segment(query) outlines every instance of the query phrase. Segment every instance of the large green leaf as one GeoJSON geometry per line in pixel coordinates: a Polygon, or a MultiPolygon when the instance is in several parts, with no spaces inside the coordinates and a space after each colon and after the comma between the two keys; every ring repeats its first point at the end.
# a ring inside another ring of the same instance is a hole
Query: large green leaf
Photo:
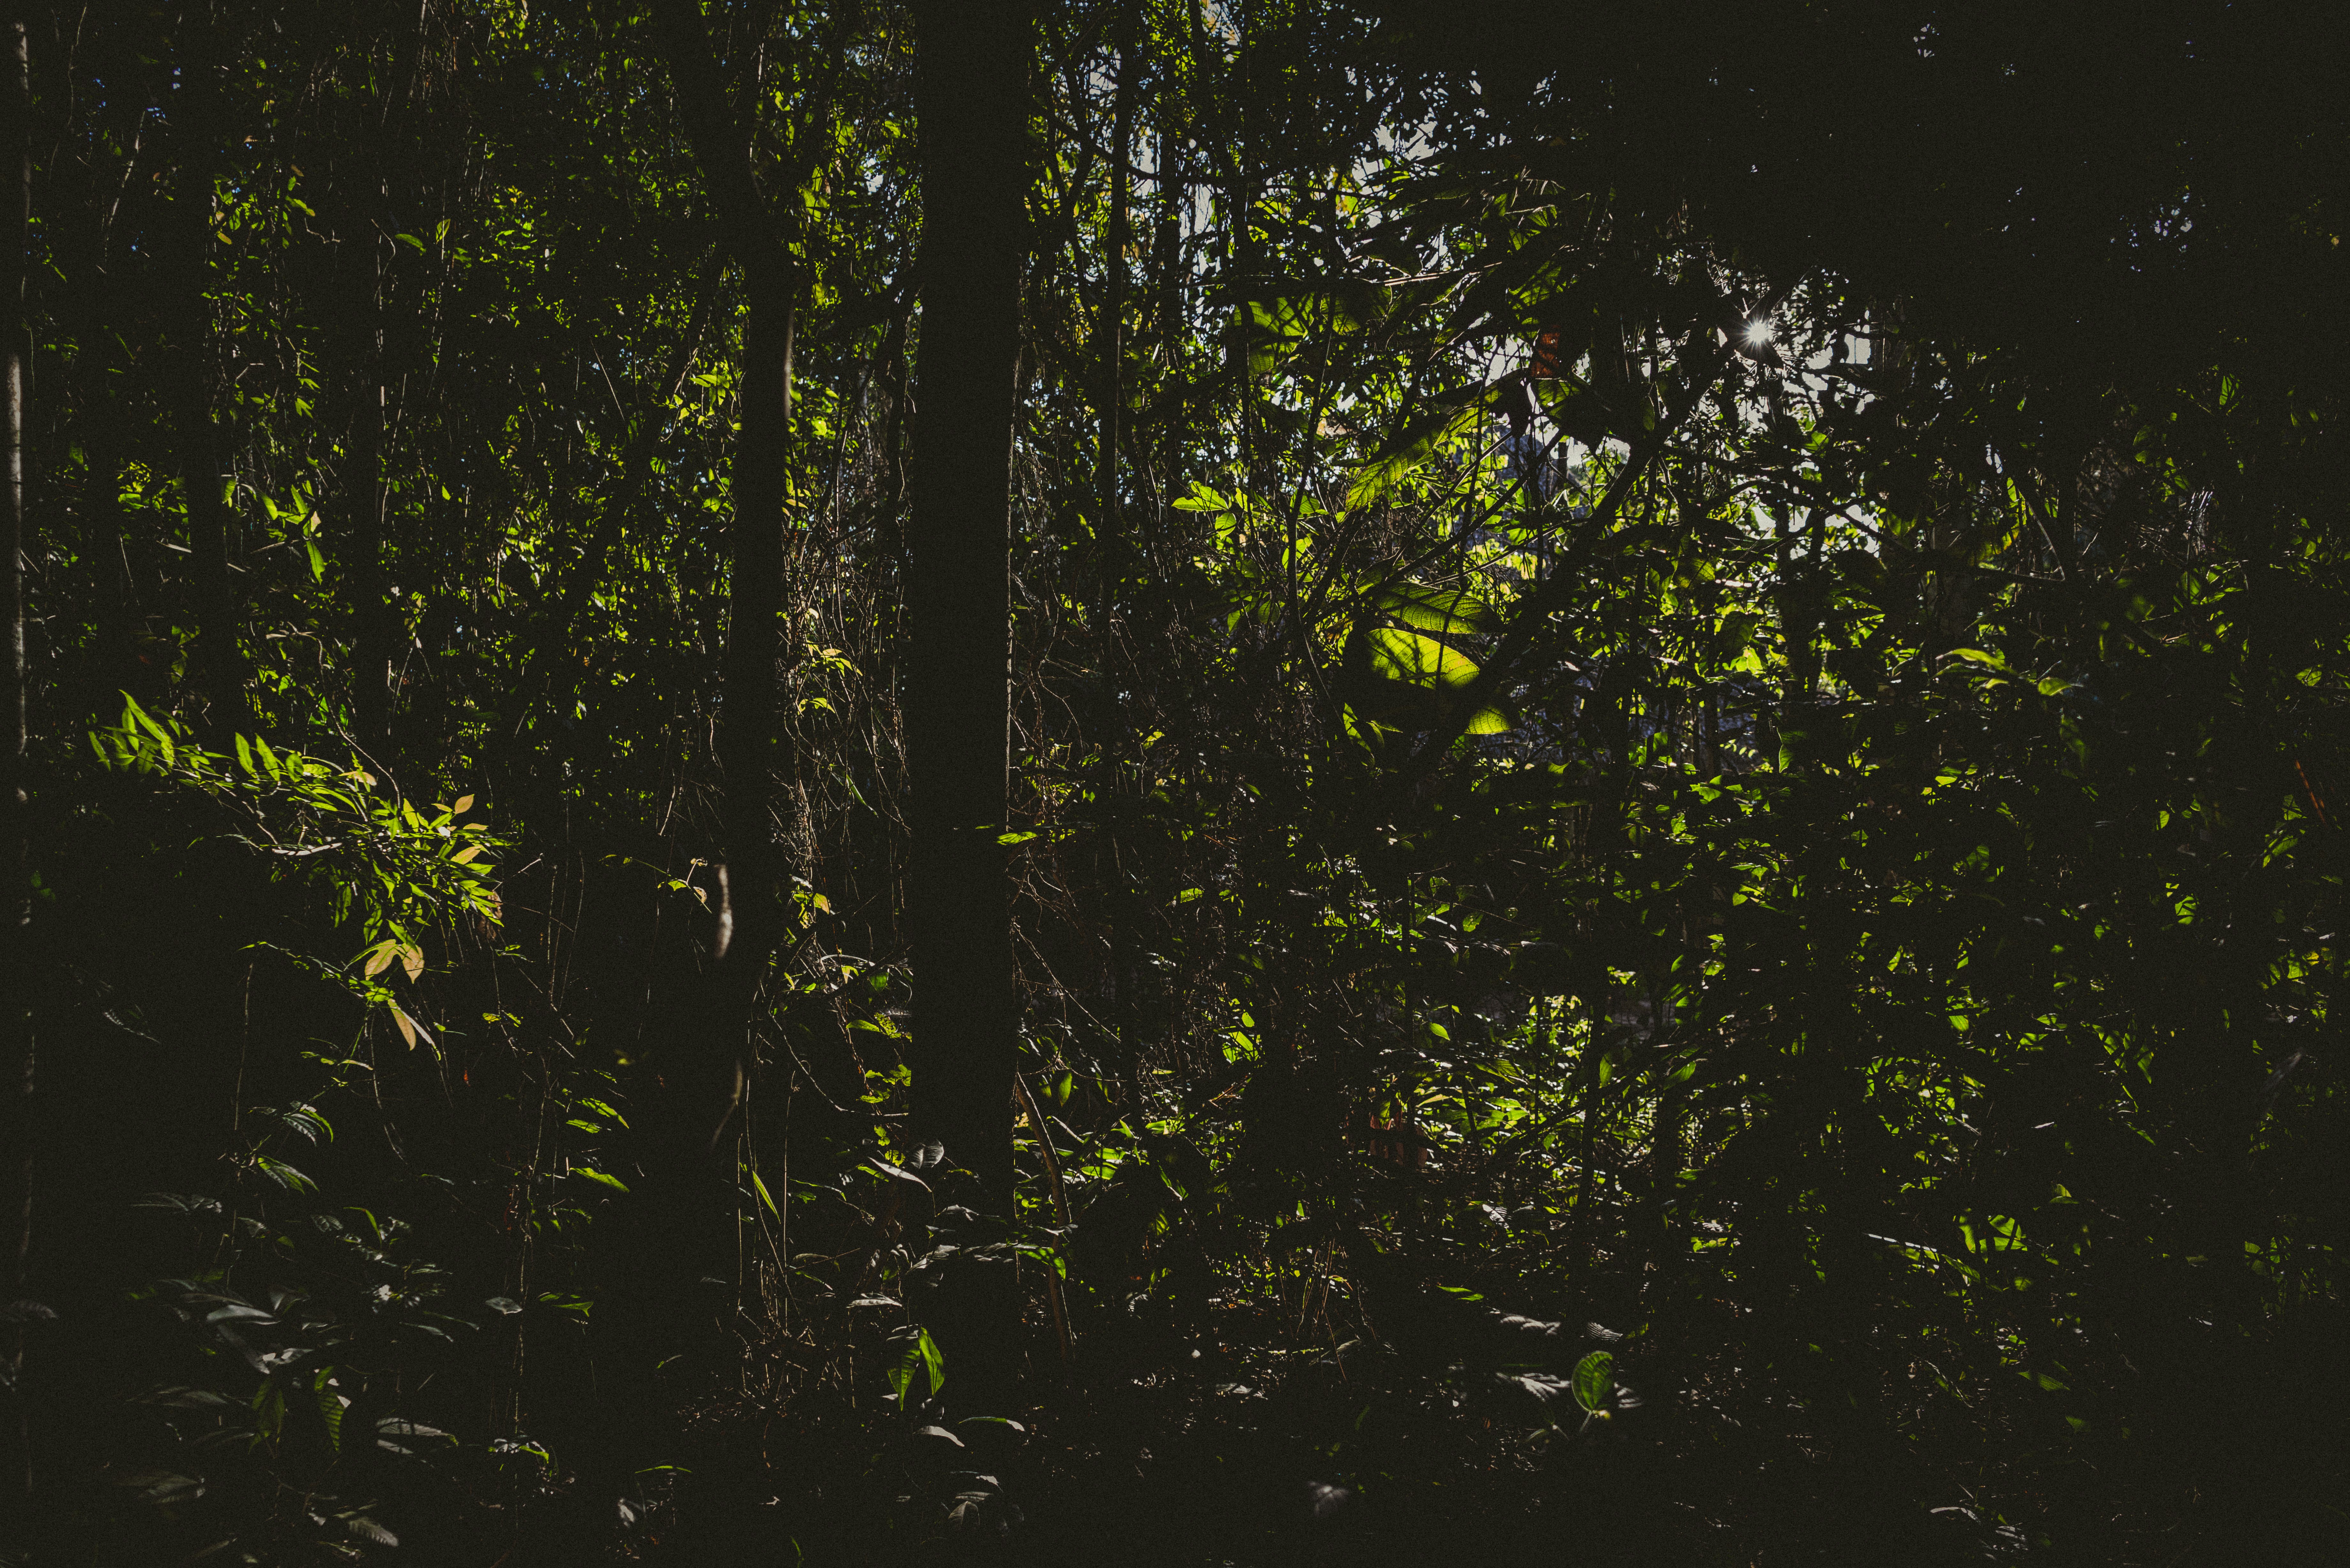
{"type": "Polygon", "coordinates": [[[1347,505],[1350,511],[1375,504],[1396,490],[1409,475],[1430,461],[1440,451],[1476,429],[1482,420],[1488,399],[1480,394],[1465,404],[1451,403],[1431,408],[1408,421],[1357,473],[1347,491],[1347,505]]]}
{"type": "Polygon", "coordinates": [[[1441,588],[1411,581],[1389,586],[1378,597],[1378,607],[1410,627],[1440,633],[1485,632],[1497,628],[1501,618],[1498,607],[1482,594],[1469,587],[1441,588]]]}
{"type": "Polygon", "coordinates": [[[1469,657],[1441,640],[1410,629],[1396,628],[1370,628],[1361,633],[1371,671],[1387,678],[1436,690],[1451,690],[1465,686],[1479,675],[1479,666],[1469,657]]]}
{"type": "Polygon", "coordinates": [[[1599,1414],[1607,1411],[1615,1390],[1614,1358],[1611,1353],[1600,1351],[1585,1355],[1576,1365],[1573,1377],[1574,1392],[1577,1402],[1587,1413],[1599,1414]]]}

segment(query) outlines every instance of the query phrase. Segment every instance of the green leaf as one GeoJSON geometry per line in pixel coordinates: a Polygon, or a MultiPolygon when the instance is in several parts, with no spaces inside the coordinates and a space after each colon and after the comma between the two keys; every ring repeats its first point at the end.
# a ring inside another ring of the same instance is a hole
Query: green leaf
{"type": "Polygon", "coordinates": [[[313,1384],[317,1409],[326,1426],[332,1448],[339,1453],[341,1447],[341,1429],[349,1401],[336,1391],[334,1385],[337,1368],[321,1367],[315,1376],[313,1384]]]}
{"type": "Polygon", "coordinates": [[[880,1177],[906,1181],[928,1189],[929,1184],[911,1171],[878,1157],[859,1168],[869,1173],[880,1177]]]}
{"type": "Polygon", "coordinates": [[[920,1330],[916,1348],[928,1375],[931,1395],[936,1397],[945,1382],[944,1359],[943,1353],[933,1340],[928,1330],[920,1330]]]}
{"type": "Polygon", "coordinates": [[[129,729],[134,723],[152,736],[158,746],[164,765],[168,767],[173,764],[176,753],[172,737],[166,729],[153,719],[126,692],[125,728],[129,729]]]}
{"type": "Polygon", "coordinates": [[[1456,689],[1469,684],[1479,673],[1479,666],[1465,655],[1435,639],[1412,631],[1390,628],[1366,628],[1363,640],[1373,670],[1384,677],[1430,689],[1456,689]]]}
{"type": "Polygon", "coordinates": [[[265,1156],[255,1155],[255,1161],[256,1168],[270,1179],[287,1190],[302,1194],[315,1193],[317,1189],[315,1182],[304,1173],[290,1165],[265,1156]]]}
{"type": "Polygon", "coordinates": [[[1477,426],[1483,417],[1485,400],[1481,397],[1465,407],[1445,407],[1422,414],[1409,423],[1358,471],[1348,490],[1346,505],[1351,511],[1376,504],[1444,447],[1477,426]]]}
{"type": "Polygon", "coordinates": [[[1221,493],[1195,479],[1187,496],[1173,502],[1174,508],[1182,511],[1220,514],[1232,510],[1233,503],[1221,493]]]}
{"type": "Polygon", "coordinates": [[[1501,620],[1500,609],[1491,600],[1471,588],[1444,588],[1408,582],[1393,585],[1383,590],[1376,600],[1379,608],[1409,626],[1440,633],[1485,632],[1497,628],[1501,620]]]}
{"type": "Polygon", "coordinates": [[[910,1390],[918,1375],[926,1376],[931,1396],[935,1397],[945,1382],[945,1356],[926,1328],[901,1330],[894,1337],[903,1347],[897,1362],[887,1369],[886,1376],[901,1408],[907,1405],[910,1390]]]}
{"type": "Polygon", "coordinates": [[[1968,647],[1950,649],[1947,657],[1978,664],[2002,674],[2012,676],[2015,671],[1999,656],[1982,649],[1968,647]]]}
{"type": "Polygon", "coordinates": [[[1586,1411],[1595,1414],[1605,1413],[1615,1389],[1614,1358],[1611,1353],[1600,1351],[1585,1355],[1576,1365],[1573,1377],[1574,1393],[1577,1403],[1586,1411]]]}
{"type": "Polygon", "coordinates": [[[307,1104],[295,1104],[283,1108],[279,1113],[280,1119],[286,1127],[313,1144],[333,1141],[334,1134],[331,1125],[315,1107],[307,1104]]]}
{"type": "Polygon", "coordinates": [[[1248,301],[1238,316],[1238,326],[1248,348],[1248,370],[1253,374],[1264,374],[1277,369],[1284,359],[1305,343],[1314,327],[1305,308],[1309,302],[1277,298],[1248,301]]]}

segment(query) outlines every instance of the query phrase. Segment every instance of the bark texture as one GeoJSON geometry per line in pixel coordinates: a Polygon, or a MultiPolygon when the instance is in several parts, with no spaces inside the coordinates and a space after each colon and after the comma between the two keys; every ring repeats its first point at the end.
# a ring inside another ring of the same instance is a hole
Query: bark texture
{"type": "Polygon", "coordinates": [[[25,315],[30,202],[28,38],[24,11],[14,7],[0,24],[0,1539],[30,1533],[35,1460],[22,1387],[35,1195],[34,1096],[36,1067],[29,942],[28,823],[26,763],[27,678],[22,568],[26,546],[24,472],[27,329],[25,315]]]}
{"type": "Polygon", "coordinates": [[[1008,815],[1009,576],[1011,462],[1020,334],[1020,277],[1025,254],[1032,8],[1022,0],[932,1],[918,6],[923,215],[918,400],[910,485],[907,592],[911,646],[903,698],[910,787],[910,920],[915,979],[915,1122],[926,1139],[942,1145],[946,1162],[972,1173],[987,1212],[1009,1214],[1013,1183],[1012,1098],[1020,1031],[1003,834],[1008,815]]]}

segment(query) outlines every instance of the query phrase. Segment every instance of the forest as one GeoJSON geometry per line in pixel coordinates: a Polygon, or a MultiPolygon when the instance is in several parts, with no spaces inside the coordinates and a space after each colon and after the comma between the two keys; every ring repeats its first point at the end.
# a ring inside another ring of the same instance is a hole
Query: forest
{"type": "Polygon", "coordinates": [[[0,1566],[1019,1564],[2213,1568],[2350,1562],[2350,1054],[2334,1037],[2350,815],[2350,9],[2300,0],[13,0],[0,15],[0,1566]]]}

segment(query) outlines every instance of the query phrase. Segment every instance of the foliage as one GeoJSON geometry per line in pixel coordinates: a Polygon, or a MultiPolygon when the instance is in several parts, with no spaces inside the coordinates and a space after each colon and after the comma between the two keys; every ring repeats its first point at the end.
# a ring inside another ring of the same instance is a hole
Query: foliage
{"type": "Polygon", "coordinates": [[[1023,1019],[1013,1213],[972,1212],[908,1116],[923,1015],[908,935],[906,521],[921,333],[915,17],[894,5],[709,5],[714,59],[797,263],[773,836],[792,882],[748,1028],[753,1071],[702,1187],[667,1173],[663,1141],[727,937],[726,618],[750,284],[703,183],[649,4],[322,8],[224,0],[33,36],[39,166],[28,447],[40,1189],[18,1405],[36,1428],[44,1550],[70,1562],[232,1561],[898,1561],[915,1552],[1180,1563],[1586,1556],[1637,1563],[2319,1560],[2340,1527],[2345,1106],[2329,1025],[2341,955],[2350,575],[2338,485],[2343,209],[2338,22],[2086,7],[2077,18],[1825,4],[1617,9],[1074,0],[1039,12],[1016,452],[1010,853],[1023,1019]],[[710,1263],[665,1281],[654,1467],[609,1474],[629,1257],[669,1235],[710,1263]]]}

